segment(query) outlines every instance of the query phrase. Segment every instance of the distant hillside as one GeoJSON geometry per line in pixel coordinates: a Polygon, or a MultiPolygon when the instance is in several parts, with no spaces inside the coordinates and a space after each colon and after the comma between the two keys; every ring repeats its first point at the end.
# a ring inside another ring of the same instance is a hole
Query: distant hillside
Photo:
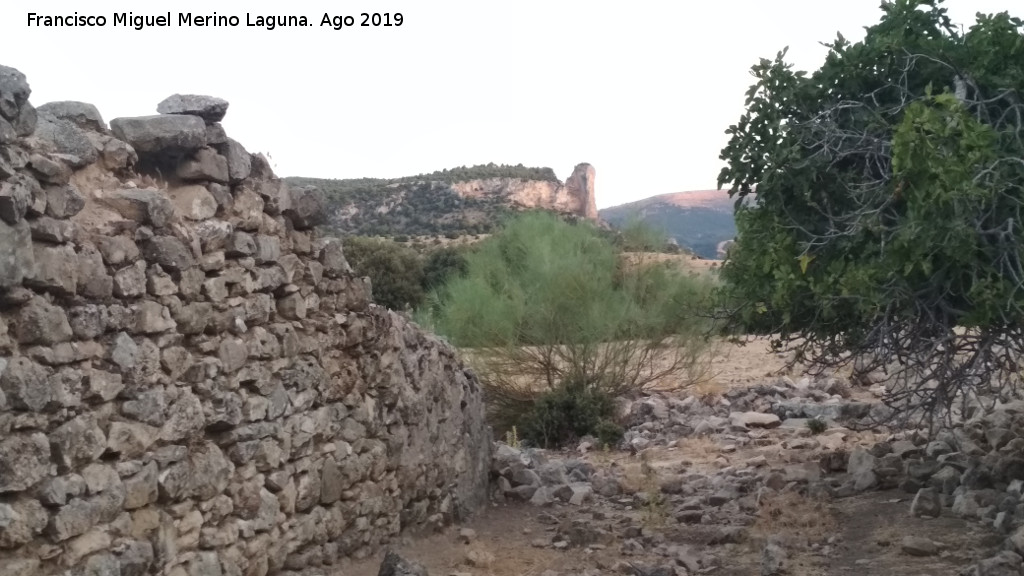
{"type": "Polygon", "coordinates": [[[661,228],[681,246],[688,248],[702,258],[718,258],[718,248],[721,243],[735,238],[736,230],[733,214],[734,202],[725,190],[706,190],[665,194],[630,203],[599,210],[600,218],[615,226],[620,226],[634,216],[649,224],[661,228]]]}
{"type": "Polygon", "coordinates": [[[327,226],[336,233],[344,235],[395,236],[457,236],[489,233],[505,214],[524,209],[544,209],[593,219],[597,218],[594,196],[594,168],[586,163],[576,166],[570,177],[562,184],[551,168],[536,168],[493,164],[442,170],[429,174],[389,179],[368,178],[343,180],[291,177],[285,179],[292,186],[313,186],[323,191],[327,198],[327,226]]]}

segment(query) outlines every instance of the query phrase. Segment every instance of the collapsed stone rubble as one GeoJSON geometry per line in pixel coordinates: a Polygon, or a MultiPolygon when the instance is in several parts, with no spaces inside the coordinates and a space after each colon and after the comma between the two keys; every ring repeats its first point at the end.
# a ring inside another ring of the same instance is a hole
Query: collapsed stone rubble
{"type": "MultiPolygon", "coordinates": [[[[622,557],[635,556],[672,574],[696,574],[710,567],[728,565],[728,546],[747,541],[767,502],[790,493],[811,501],[828,501],[881,490],[894,491],[896,497],[911,500],[910,514],[924,518],[952,515],[981,523],[1006,536],[1005,550],[970,567],[966,574],[999,576],[1024,573],[1024,402],[1005,403],[933,435],[921,430],[892,430],[861,434],[853,430],[890,412],[870,397],[852,398],[850,384],[841,378],[780,378],[753,387],[728,390],[718,396],[655,394],[639,398],[622,407],[629,426],[621,445],[635,461],[647,451],[660,450],[662,458],[671,462],[674,449],[683,452],[678,465],[660,468],[647,484],[621,466],[596,463],[601,449],[595,439],[584,439],[576,451],[558,452],[497,443],[492,468],[492,501],[524,504],[546,510],[553,530],[533,543],[538,547],[603,547],[620,541],[622,557]],[[686,452],[703,439],[714,444],[713,460],[698,467],[686,452]],[[653,501],[662,507],[669,525],[658,530],[643,521],[653,501]],[[776,457],[738,456],[749,449],[770,450],[776,457]],[[685,535],[688,545],[681,547],[663,534],[685,535]],[[819,418],[824,428],[813,434],[807,422],[819,418]]],[[[762,574],[786,574],[786,545],[768,540],[763,548],[762,574]]],[[[940,553],[935,541],[910,535],[899,544],[903,555],[928,556],[940,553]]],[[[835,532],[823,532],[819,540],[800,543],[817,555],[829,556],[839,544],[835,532]]],[[[629,571],[625,564],[606,568],[629,571]]]]}

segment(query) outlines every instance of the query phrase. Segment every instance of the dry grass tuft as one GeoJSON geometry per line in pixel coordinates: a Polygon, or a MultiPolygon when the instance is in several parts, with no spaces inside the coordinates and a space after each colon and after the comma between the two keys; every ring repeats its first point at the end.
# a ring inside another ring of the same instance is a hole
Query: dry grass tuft
{"type": "Polygon", "coordinates": [[[717,441],[705,436],[699,437],[689,437],[679,439],[677,445],[678,449],[687,459],[695,462],[712,461],[716,459],[721,455],[722,447],[717,441]]]}

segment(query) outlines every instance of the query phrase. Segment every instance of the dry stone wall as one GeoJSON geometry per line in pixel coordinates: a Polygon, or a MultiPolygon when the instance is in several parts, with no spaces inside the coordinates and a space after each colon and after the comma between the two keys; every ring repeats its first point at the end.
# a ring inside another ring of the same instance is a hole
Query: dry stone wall
{"type": "Polygon", "coordinates": [[[486,500],[490,445],[477,379],[464,369],[449,346],[394,313],[371,303],[369,283],[352,275],[339,240],[319,237],[314,228],[324,203],[316,189],[291,189],[274,176],[266,160],[226,136],[220,123],[229,103],[212,97],[174,95],[158,105],[158,115],[105,122],[94,105],[59,101],[33,108],[24,75],[0,65],[0,575],[256,575],[321,570],[345,557],[362,557],[405,529],[455,520],[486,500]]]}

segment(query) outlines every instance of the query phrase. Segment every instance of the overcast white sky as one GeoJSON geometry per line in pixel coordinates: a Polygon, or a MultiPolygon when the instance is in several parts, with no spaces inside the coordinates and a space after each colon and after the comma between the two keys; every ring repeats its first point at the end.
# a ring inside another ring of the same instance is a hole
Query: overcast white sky
{"type": "MultiPolygon", "coordinates": [[[[35,106],[54,100],[79,100],[96,104],[107,121],[118,116],[154,114],[157,102],[174,92],[216,95],[231,102],[224,124],[228,133],[252,151],[271,153],[279,174],[337,178],[405,176],[450,167],[490,162],[550,166],[563,180],[577,162],[594,164],[599,208],[669,192],[715,188],[726,127],[740,117],[751,64],[790,45],[790,60],[802,69],[817,69],[826,51],[817,42],[833,40],[836,30],[853,40],[880,18],[879,0],[790,0],[642,1],[522,0],[515,2],[419,0],[249,2],[6,0],[0,3],[0,34],[5,46],[0,62],[27,74],[35,106]],[[185,12],[235,14],[243,21],[239,28],[160,28],[138,31],[111,26],[112,13],[130,10],[140,15],[185,12]],[[370,10],[404,14],[401,27],[334,29],[318,27],[324,13],[355,15],[370,10]],[[107,28],[51,29],[27,27],[27,13],[72,14],[107,15],[107,28]],[[246,11],[254,15],[306,15],[313,27],[273,30],[245,27],[246,11]]],[[[1008,11],[1024,17],[1021,0],[946,0],[954,21],[969,25],[977,12],[1008,11]]]]}

